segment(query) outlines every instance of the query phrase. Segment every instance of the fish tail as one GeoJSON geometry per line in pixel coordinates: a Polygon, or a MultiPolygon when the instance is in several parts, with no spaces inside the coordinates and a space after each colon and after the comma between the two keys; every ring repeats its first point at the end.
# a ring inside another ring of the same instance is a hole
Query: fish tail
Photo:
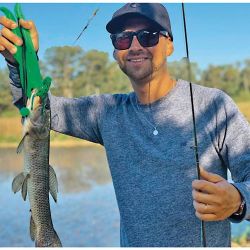
{"type": "Polygon", "coordinates": [[[53,227],[53,225],[51,229],[49,226],[46,230],[41,230],[40,233],[37,229],[36,225],[32,216],[32,212],[31,210],[30,225],[30,236],[32,241],[35,241],[35,246],[38,247],[62,247],[61,241],[60,240],[56,232],[53,227]]]}
{"type": "Polygon", "coordinates": [[[59,237],[58,236],[55,230],[54,231],[54,236],[52,238],[52,243],[48,246],[51,247],[62,247],[62,244],[59,237]]]}
{"type": "Polygon", "coordinates": [[[41,235],[36,235],[35,240],[35,246],[38,247],[62,247],[62,244],[59,237],[58,236],[55,230],[54,229],[48,234],[44,234],[41,238],[41,235]]]}

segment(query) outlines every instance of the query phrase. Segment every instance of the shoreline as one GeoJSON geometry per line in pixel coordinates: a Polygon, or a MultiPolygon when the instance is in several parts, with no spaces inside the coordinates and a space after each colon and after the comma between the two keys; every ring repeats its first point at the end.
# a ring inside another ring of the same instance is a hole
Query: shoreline
{"type": "MultiPolygon", "coordinates": [[[[71,140],[67,140],[63,141],[51,141],[50,143],[50,147],[62,147],[66,148],[79,147],[102,147],[100,144],[94,143],[87,141],[83,140],[79,141],[71,140]]],[[[0,145],[0,149],[3,148],[17,148],[17,147],[19,143],[15,142],[1,142],[0,145]]]]}

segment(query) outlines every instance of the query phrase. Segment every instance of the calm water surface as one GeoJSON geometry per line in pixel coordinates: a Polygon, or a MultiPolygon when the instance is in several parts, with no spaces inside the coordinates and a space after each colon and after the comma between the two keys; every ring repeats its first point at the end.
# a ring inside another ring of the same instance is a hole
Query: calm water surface
{"type": "MultiPolygon", "coordinates": [[[[64,246],[74,247],[93,246],[119,246],[119,215],[112,183],[104,151],[101,147],[91,147],[59,148],[51,148],[50,162],[57,174],[59,185],[59,191],[58,202],[56,205],[51,198],[52,219],[56,230],[64,246]]],[[[25,247],[34,246],[29,236],[29,203],[22,200],[20,192],[14,195],[11,190],[11,184],[13,179],[22,169],[22,155],[16,155],[15,149],[0,149],[0,159],[1,163],[0,174],[0,247],[12,247],[21,246],[25,247]]]]}
{"type": "MultiPolygon", "coordinates": [[[[103,148],[94,146],[88,147],[58,148],[51,148],[50,162],[56,171],[59,183],[59,190],[58,203],[56,204],[51,200],[52,219],[56,230],[64,246],[69,247],[100,247],[119,246],[119,214],[115,198],[115,195],[105,155],[103,148]]],[[[24,247],[35,246],[29,236],[29,221],[30,217],[29,208],[29,203],[22,200],[20,192],[14,195],[11,190],[11,184],[13,179],[22,169],[22,155],[16,155],[15,149],[0,149],[0,236],[0,247],[16,247],[20,246],[24,247]]],[[[247,222],[232,225],[232,236],[237,235],[246,229],[247,222]]]]}

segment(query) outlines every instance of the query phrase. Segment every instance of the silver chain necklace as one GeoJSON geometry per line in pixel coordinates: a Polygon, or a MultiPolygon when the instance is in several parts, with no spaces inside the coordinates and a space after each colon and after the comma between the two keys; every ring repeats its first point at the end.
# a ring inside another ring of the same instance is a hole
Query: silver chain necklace
{"type": "MultiPolygon", "coordinates": [[[[154,136],[158,135],[159,133],[157,129],[158,124],[157,126],[153,124],[147,119],[145,115],[143,115],[142,111],[139,106],[138,101],[138,99],[136,95],[135,94],[136,104],[137,108],[141,117],[152,127],[154,128],[153,133],[154,136]]],[[[151,112],[151,104],[150,106],[150,114],[151,112]]]]}
{"type": "MultiPolygon", "coordinates": [[[[150,126],[154,128],[153,133],[154,136],[157,136],[159,133],[157,127],[160,124],[156,125],[155,125],[147,119],[146,115],[143,115],[141,108],[139,107],[137,95],[135,94],[136,105],[140,115],[150,126]]],[[[171,90],[174,86],[175,83],[174,80],[172,80],[172,84],[170,90],[168,91],[172,91],[171,90]]],[[[149,101],[150,112],[152,115],[151,109],[151,105],[149,101]]],[[[149,86],[150,88],[150,85],[149,86]]]]}

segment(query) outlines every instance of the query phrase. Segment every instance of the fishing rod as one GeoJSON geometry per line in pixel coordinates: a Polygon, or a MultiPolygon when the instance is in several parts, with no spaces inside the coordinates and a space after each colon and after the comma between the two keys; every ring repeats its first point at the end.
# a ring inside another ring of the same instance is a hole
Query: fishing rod
{"type": "MultiPolygon", "coordinates": [[[[189,55],[189,51],[187,34],[186,21],[185,14],[184,3],[182,3],[182,12],[184,29],[185,39],[186,57],[187,61],[188,73],[188,77],[190,90],[190,94],[192,111],[193,128],[194,144],[194,150],[196,163],[197,173],[197,177],[200,181],[200,169],[199,160],[198,145],[197,136],[196,123],[194,107],[193,90],[191,80],[191,67],[189,55]]],[[[201,243],[202,247],[206,247],[207,245],[206,239],[205,224],[203,220],[201,220],[201,243]]]]}
{"type": "Polygon", "coordinates": [[[83,33],[88,27],[92,20],[96,15],[99,10],[99,8],[97,8],[93,13],[91,17],[88,19],[87,23],[82,30],[76,39],[75,38],[74,44],[77,42],[82,35],[83,33]]]}

